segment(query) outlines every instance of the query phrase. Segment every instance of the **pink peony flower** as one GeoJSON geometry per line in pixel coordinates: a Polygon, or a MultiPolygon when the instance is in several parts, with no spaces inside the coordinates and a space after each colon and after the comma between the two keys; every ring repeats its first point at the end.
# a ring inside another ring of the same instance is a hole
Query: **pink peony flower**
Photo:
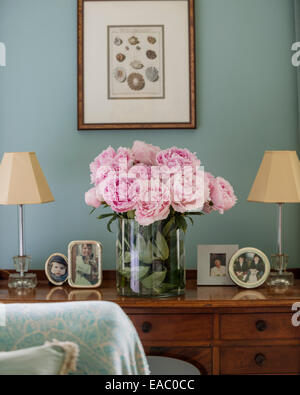
{"type": "Polygon", "coordinates": [[[170,212],[170,201],[169,194],[168,190],[164,186],[164,184],[161,184],[160,187],[153,187],[148,190],[142,190],[141,193],[140,199],[137,203],[135,218],[138,223],[143,226],[149,225],[153,223],[167,218],[170,212]]]}
{"type": "Polygon", "coordinates": [[[116,156],[113,158],[112,165],[116,170],[126,171],[131,167],[132,167],[134,162],[134,158],[132,153],[130,149],[122,147],[118,148],[116,156]]]}
{"type": "Polygon", "coordinates": [[[173,177],[172,206],[174,210],[182,213],[194,210],[201,211],[206,200],[208,195],[208,191],[207,184],[205,180],[204,171],[198,168],[194,173],[192,168],[188,168],[184,172],[175,174],[173,177]]]}
{"type": "Polygon", "coordinates": [[[118,172],[114,176],[110,176],[105,179],[101,185],[100,191],[103,195],[103,198],[106,203],[111,206],[112,210],[120,213],[130,211],[136,209],[136,198],[139,188],[138,184],[125,178],[120,178],[118,172]]]}
{"type": "Polygon", "coordinates": [[[96,171],[95,175],[94,176],[94,184],[96,187],[104,181],[107,177],[111,177],[115,175],[116,174],[116,170],[111,166],[100,166],[96,171]]]}
{"type": "Polygon", "coordinates": [[[95,184],[96,180],[96,174],[98,169],[102,166],[111,166],[114,158],[116,154],[115,150],[110,146],[94,159],[94,161],[90,164],[91,178],[91,183],[95,184]]]}
{"type": "Polygon", "coordinates": [[[146,226],[160,220],[167,218],[170,213],[170,206],[176,211],[182,213],[194,210],[201,210],[205,213],[216,211],[222,214],[234,206],[237,200],[232,187],[228,181],[221,177],[216,178],[209,173],[205,173],[200,167],[201,163],[195,153],[191,153],[188,149],[181,149],[174,147],[161,151],[159,147],[139,141],[135,141],[131,149],[121,147],[116,151],[110,146],[96,157],[90,165],[91,181],[94,186],[85,195],[86,204],[96,208],[105,202],[111,207],[113,211],[122,213],[135,210],[135,218],[141,225],[146,226]]]}
{"type": "Polygon", "coordinates": [[[96,193],[96,188],[91,188],[90,190],[85,193],[85,203],[89,206],[96,208],[98,208],[102,203],[98,198],[98,197],[96,193]]]}
{"type": "Polygon", "coordinates": [[[188,149],[181,149],[174,147],[166,150],[164,150],[158,153],[156,158],[158,165],[164,165],[172,169],[177,166],[183,167],[186,166],[198,167],[202,163],[197,158],[196,154],[192,154],[188,149]]]}
{"type": "Polygon", "coordinates": [[[130,168],[128,172],[128,178],[130,179],[139,180],[137,179],[144,180],[149,180],[149,179],[151,175],[151,167],[143,164],[137,164],[130,168]]]}
{"type": "Polygon", "coordinates": [[[220,189],[222,191],[223,199],[223,207],[224,211],[226,211],[230,209],[236,204],[237,200],[237,198],[231,185],[228,181],[221,177],[217,177],[217,181],[220,189]]]}
{"type": "MultiPolygon", "coordinates": [[[[214,211],[219,211],[220,215],[224,213],[223,196],[222,192],[215,177],[211,174],[209,173],[205,173],[205,176],[208,182],[209,189],[210,193],[210,200],[213,204],[212,208],[213,208],[214,211]]],[[[205,208],[208,209],[208,207],[205,208]]]]}
{"type": "MultiPolygon", "coordinates": [[[[212,209],[215,211],[219,211],[220,215],[224,213],[224,211],[228,210],[233,207],[236,203],[237,199],[235,195],[232,187],[229,182],[224,179],[220,177],[215,178],[209,173],[205,173],[209,183],[210,199],[213,204],[212,209]]],[[[208,207],[205,208],[209,209],[208,207]]]]}
{"type": "Polygon", "coordinates": [[[159,147],[151,145],[141,141],[135,141],[132,148],[132,152],[135,160],[135,162],[142,163],[148,165],[157,165],[156,158],[157,154],[162,150],[159,147]]]}

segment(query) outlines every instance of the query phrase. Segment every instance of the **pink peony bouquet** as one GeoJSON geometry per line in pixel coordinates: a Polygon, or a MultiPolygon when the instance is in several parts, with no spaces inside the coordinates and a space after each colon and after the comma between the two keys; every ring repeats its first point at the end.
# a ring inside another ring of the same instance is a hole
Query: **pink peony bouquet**
{"type": "Polygon", "coordinates": [[[113,213],[100,215],[98,219],[112,217],[108,224],[108,230],[114,220],[120,218],[135,219],[141,226],[148,226],[157,221],[174,219],[177,227],[186,230],[187,224],[185,218],[189,218],[193,222],[191,215],[203,215],[216,211],[222,214],[233,207],[236,203],[237,199],[230,183],[221,177],[215,177],[209,173],[205,172],[196,154],[184,149],[174,147],[163,150],[158,147],[135,140],[132,149],[121,147],[116,151],[111,146],[99,154],[90,165],[91,179],[93,186],[85,195],[85,201],[87,205],[93,207],[93,211],[100,206],[112,208],[113,213]]]}

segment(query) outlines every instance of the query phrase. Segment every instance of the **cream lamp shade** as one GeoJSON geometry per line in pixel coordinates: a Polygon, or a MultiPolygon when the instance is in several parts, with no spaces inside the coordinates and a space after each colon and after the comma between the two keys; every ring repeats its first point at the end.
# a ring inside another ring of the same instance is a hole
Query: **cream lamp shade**
{"type": "Polygon", "coordinates": [[[13,153],[5,153],[0,166],[0,204],[5,205],[41,204],[55,201],[36,156],[35,152],[15,152],[13,153]]]}
{"type": "Polygon", "coordinates": [[[248,197],[248,201],[270,203],[300,203],[300,166],[298,157],[296,151],[266,151],[249,195],[248,197]]]}

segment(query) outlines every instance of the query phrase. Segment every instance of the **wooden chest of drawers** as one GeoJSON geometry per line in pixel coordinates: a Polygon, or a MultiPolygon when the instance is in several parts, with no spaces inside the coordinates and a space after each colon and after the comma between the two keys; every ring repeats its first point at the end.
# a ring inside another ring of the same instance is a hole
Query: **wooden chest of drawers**
{"type": "Polygon", "coordinates": [[[249,291],[242,290],[237,287],[196,287],[196,280],[189,280],[186,295],[168,299],[125,298],[117,295],[114,280],[105,280],[100,289],[87,290],[73,289],[66,286],[57,288],[49,286],[48,282],[40,282],[37,289],[28,294],[15,293],[7,288],[7,282],[2,280],[0,284],[0,303],[60,302],[82,300],[104,300],[118,303],[130,317],[138,332],[147,354],[177,358],[191,363],[197,367],[202,374],[300,374],[300,326],[292,326],[292,307],[295,302],[300,302],[300,281],[296,280],[296,285],[283,294],[273,294],[266,288],[249,291]]]}
{"type": "Polygon", "coordinates": [[[160,310],[160,314],[153,314],[153,309],[134,310],[125,308],[136,328],[148,354],[180,358],[193,364],[204,374],[300,374],[300,327],[293,327],[291,320],[293,312],[283,308],[267,308],[251,307],[252,313],[244,312],[243,308],[209,308],[210,313],[205,309],[190,308],[186,309],[174,309],[166,311],[160,310]]]}

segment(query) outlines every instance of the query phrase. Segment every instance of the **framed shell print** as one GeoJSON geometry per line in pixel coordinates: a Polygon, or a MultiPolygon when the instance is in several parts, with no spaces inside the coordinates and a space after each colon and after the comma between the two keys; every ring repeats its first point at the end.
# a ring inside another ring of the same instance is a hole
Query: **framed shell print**
{"type": "Polygon", "coordinates": [[[266,255],[261,251],[255,248],[250,247],[246,247],[239,250],[233,255],[230,261],[229,266],[229,273],[232,280],[238,285],[243,288],[256,288],[262,285],[267,279],[270,273],[270,263],[266,255]]]}
{"type": "Polygon", "coordinates": [[[102,247],[100,242],[96,241],[85,240],[83,241],[73,241],[69,244],[68,249],[69,270],[68,277],[68,282],[71,287],[78,288],[96,288],[100,286],[102,282],[102,247]]]}
{"type": "Polygon", "coordinates": [[[195,41],[194,0],[78,0],[78,130],[124,129],[192,129],[196,127],[195,78],[195,41]]]}
{"type": "Polygon", "coordinates": [[[45,264],[45,273],[48,279],[53,285],[57,285],[57,286],[61,285],[67,281],[68,275],[68,258],[64,255],[59,253],[55,253],[51,255],[50,255],[45,264]]]}

